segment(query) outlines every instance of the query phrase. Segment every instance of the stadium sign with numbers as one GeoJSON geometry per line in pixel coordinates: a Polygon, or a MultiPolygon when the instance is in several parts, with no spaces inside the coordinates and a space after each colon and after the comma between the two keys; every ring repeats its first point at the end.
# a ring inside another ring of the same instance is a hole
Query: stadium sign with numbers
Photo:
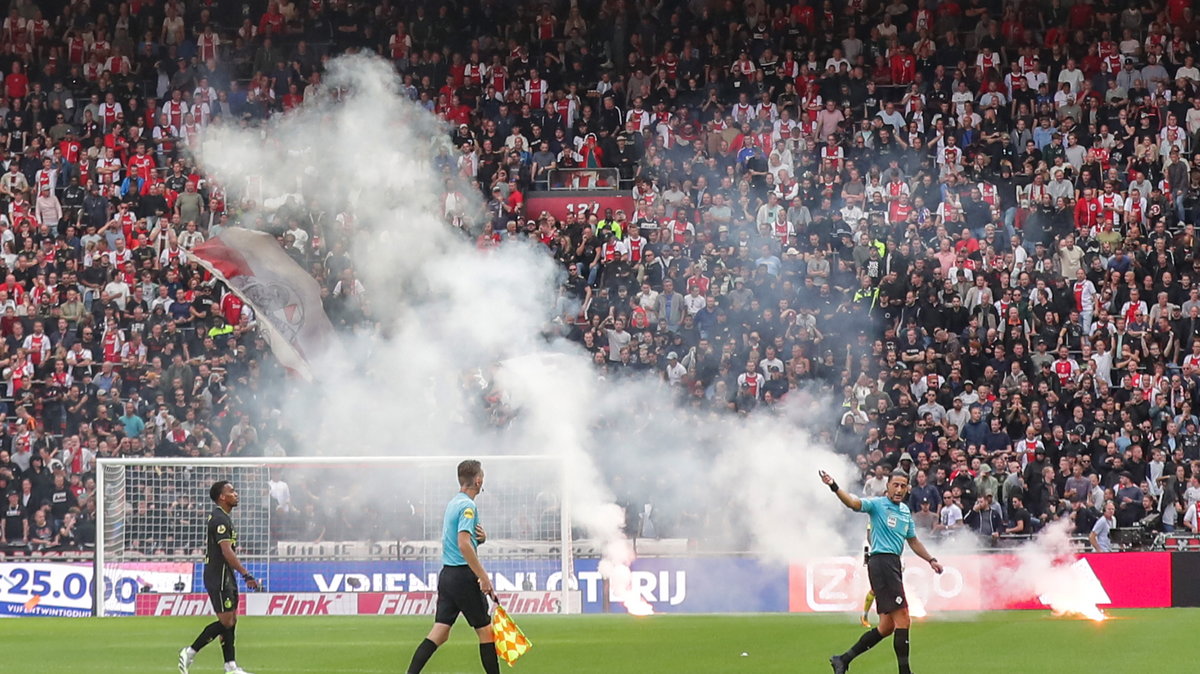
{"type": "Polygon", "coordinates": [[[526,218],[535,219],[543,212],[549,213],[559,220],[564,220],[568,214],[574,214],[584,218],[589,215],[593,214],[602,219],[607,209],[624,210],[627,216],[632,217],[635,202],[629,194],[607,195],[599,195],[594,192],[578,191],[574,192],[543,192],[532,195],[527,199],[525,206],[526,218]]]}
{"type": "MultiPolygon", "coordinates": [[[[93,565],[49,562],[0,563],[0,616],[15,616],[79,617],[92,615],[92,594],[94,571],[93,565]]],[[[185,591],[192,590],[193,565],[189,563],[143,563],[131,565],[104,575],[106,609],[113,614],[133,615],[137,597],[148,592],[174,591],[178,587],[185,591]]]]}

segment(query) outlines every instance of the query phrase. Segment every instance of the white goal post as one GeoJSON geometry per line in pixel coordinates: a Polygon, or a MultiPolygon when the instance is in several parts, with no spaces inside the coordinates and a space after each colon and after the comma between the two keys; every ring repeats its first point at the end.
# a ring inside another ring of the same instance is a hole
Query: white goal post
{"type": "Polygon", "coordinates": [[[228,479],[239,493],[240,503],[232,513],[240,558],[265,587],[261,593],[242,593],[243,610],[257,614],[354,613],[433,614],[445,505],[457,490],[456,467],[461,460],[474,457],[483,463],[486,486],[477,500],[480,522],[489,538],[478,550],[501,598],[525,608],[524,612],[575,613],[581,611],[566,488],[566,464],[562,457],[535,455],[468,457],[422,456],[179,458],[102,458],[97,461],[95,557],[91,589],[94,615],[192,615],[209,612],[200,579],[205,553],[205,525],[213,505],[208,496],[212,483],[228,479]]]}

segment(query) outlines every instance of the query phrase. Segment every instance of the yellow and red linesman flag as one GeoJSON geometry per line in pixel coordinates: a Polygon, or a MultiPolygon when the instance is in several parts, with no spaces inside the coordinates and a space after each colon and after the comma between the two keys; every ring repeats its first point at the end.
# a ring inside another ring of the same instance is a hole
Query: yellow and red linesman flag
{"type": "Polygon", "coordinates": [[[492,627],[497,655],[511,666],[527,651],[533,646],[502,606],[497,603],[492,619],[492,627]]]}

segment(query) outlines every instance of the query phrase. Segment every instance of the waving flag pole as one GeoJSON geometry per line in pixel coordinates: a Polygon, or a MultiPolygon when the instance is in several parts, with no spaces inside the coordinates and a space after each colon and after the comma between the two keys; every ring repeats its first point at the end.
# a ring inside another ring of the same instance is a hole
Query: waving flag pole
{"type": "Polygon", "coordinates": [[[233,227],[223,229],[218,236],[197,246],[189,253],[189,257],[226,284],[233,293],[251,307],[272,350],[279,362],[308,381],[313,381],[311,362],[329,349],[334,344],[334,330],[324,311],[319,284],[284,252],[270,234],[233,227]]]}

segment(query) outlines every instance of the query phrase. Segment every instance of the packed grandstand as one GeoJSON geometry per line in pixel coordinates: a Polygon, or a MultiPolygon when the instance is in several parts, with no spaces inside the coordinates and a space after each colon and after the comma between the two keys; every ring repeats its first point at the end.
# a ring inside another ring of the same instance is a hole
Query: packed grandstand
{"type": "MultiPolygon", "coordinates": [[[[206,176],[197,152],[212,125],[262,125],[319,97],[326,59],[344,52],[372,52],[393,63],[403,94],[445,122],[447,145],[439,169],[474,185],[478,199],[447,193],[444,219],[484,249],[532,241],[563,267],[554,330],[590,353],[599,377],[656,377],[699,413],[771,415],[793,390],[811,388],[835,401],[822,437],[861,468],[860,492],[876,496],[893,467],[913,474],[911,506],[920,527],[942,533],[966,528],[995,543],[1065,517],[1084,535],[1113,503],[1116,528],[1195,532],[1200,485],[1200,237],[1200,70],[1195,63],[1198,21],[1189,2],[834,1],[372,2],[15,2],[2,25],[0,295],[5,425],[0,423],[0,491],[7,499],[0,540],[7,553],[84,548],[95,539],[94,460],[108,456],[258,456],[280,454],[295,441],[259,390],[284,376],[248,308],[188,253],[233,225],[265,231],[320,283],[326,312],[337,329],[350,331],[371,320],[370,297],[347,250],[356,222],[351,205],[284,203],[266,211],[254,185],[224,185],[206,176]]],[[[505,411],[492,407],[479,423],[502,423],[505,411]]]]}

